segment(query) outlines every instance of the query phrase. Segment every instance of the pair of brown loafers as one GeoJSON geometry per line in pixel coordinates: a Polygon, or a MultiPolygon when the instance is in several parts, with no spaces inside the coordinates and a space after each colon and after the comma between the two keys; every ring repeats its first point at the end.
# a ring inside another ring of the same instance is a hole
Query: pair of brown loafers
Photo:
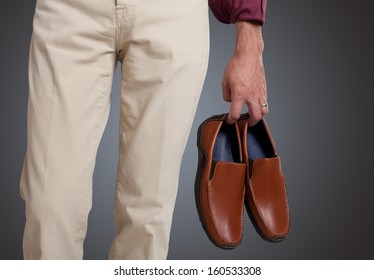
{"type": "Polygon", "coordinates": [[[248,127],[248,114],[243,114],[236,124],[230,125],[225,122],[227,114],[213,116],[205,121],[199,126],[197,143],[199,155],[199,159],[195,183],[195,193],[196,205],[201,223],[210,240],[219,247],[231,250],[240,244],[243,234],[243,214],[245,205],[251,220],[261,237],[269,241],[280,241],[285,239],[288,235],[290,223],[285,181],[281,168],[280,158],[276,153],[275,144],[265,120],[262,120],[252,127],[248,127]]]}

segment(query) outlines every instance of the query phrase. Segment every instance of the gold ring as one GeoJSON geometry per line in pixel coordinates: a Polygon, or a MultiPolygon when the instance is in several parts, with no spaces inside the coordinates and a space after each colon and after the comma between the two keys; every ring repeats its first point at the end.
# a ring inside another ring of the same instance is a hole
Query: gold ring
{"type": "Polygon", "coordinates": [[[263,107],[268,107],[268,103],[264,103],[260,105],[261,109],[263,107]]]}

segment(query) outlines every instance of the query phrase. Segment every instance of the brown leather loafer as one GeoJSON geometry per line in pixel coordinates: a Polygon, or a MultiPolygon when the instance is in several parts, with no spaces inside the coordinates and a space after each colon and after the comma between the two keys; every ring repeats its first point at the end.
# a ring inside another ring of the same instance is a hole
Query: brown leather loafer
{"type": "Polygon", "coordinates": [[[252,127],[248,127],[248,113],[241,116],[238,123],[241,135],[243,154],[247,167],[245,185],[246,185],[245,204],[250,218],[260,236],[266,240],[271,241],[280,241],[286,238],[288,234],[290,225],[289,210],[286,190],[285,179],[281,167],[281,161],[276,152],[275,144],[265,120],[262,120],[252,127]]]}
{"type": "Polygon", "coordinates": [[[197,210],[199,215],[200,221],[206,233],[210,239],[216,246],[226,249],[231,249],[239,245],[242,239],[243,226],[244,196],[245,188],[244,183],[246,166],[243,162],[240,140],[240,135],[237,123],[233,125],[229,125],[225,123],[226,115],[218,115],[205,120],[200,126],[198,130],[198,137],[197,142],[199,158],[195,184],[195,197],[197,210]]]}

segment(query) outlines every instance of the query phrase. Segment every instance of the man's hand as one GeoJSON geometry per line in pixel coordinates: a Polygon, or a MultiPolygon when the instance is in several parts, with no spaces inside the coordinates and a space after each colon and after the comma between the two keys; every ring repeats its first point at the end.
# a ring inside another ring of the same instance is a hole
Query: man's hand
{"type": "Polygon", "coordinates": [[[260,26],[254,23],[246,22],[236,22],[236,27],[237,39],[235,51],[225,70],[222,83],[222,87],[223,97],[225,101],[231,102],[231,105],[228,117],[227,122],[231,124],[237,121],[240,116],[244,104],[248,105],[248,111],[250,116],[249,121],[249,126],[253,126],[268,113],[266,85],[265,75],[262,57],[263,47],[263,41],[260,26]]]}

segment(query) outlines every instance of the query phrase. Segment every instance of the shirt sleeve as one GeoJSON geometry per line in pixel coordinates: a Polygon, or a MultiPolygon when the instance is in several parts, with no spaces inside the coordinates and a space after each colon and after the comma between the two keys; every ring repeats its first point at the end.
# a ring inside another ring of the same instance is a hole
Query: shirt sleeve
{"type": "Polygon", "coordinates": [[[209,5],[214,15],[219,21],[227,24],[234,23],[238,21],[255,21],[262,25],[264,24],[265,20],[265,15],[267,0],[209,0],[209,5]]]}

